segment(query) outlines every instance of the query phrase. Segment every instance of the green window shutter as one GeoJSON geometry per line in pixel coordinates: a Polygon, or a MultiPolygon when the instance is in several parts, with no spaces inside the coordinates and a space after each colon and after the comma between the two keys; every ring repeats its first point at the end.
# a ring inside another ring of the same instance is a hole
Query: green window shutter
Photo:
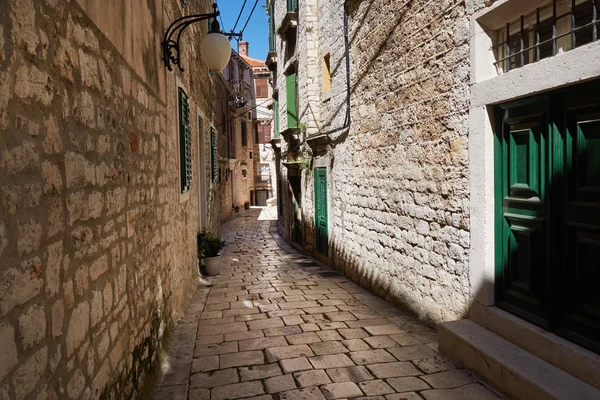
{"type": "Polygon", "coordinates": [[[297,128],[298,124],[297,111],[297,104],[296,81],[296,73],[286,76],[286,90],[287,112],[287,122],[288,128],[297,128]]]}
{"type": "Polygon", "coordinates": [[[211,142],[211,172],[212,182],[216,181],[218,173],[217,156],[217,138],[216,131],[211,126],[211,138],[210,136],[211,142]]]}
{"type": "Polygon", "coordinates": [[[190,119],[190,114],[189,99],[186,93],[180,87],[179,92],[179,128],[180,150],[180,169],[181,185],[180,189],[182,194],[190,190],[192,178],[192,153],[191,144],[190,119]]]}
{"type": "Polygon", "coordinates": [[[279,126],[279,107],[278,100],[273,100],[274,123],[274,136],[275,138],[279,138],[280,129],[279,126]]]}

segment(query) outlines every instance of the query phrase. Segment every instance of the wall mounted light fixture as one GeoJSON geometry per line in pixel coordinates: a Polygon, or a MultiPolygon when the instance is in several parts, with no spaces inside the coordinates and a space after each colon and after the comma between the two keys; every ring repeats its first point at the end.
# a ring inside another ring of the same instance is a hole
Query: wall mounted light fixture
{"type": "Polygon", "coordinates": [[[226,67],[231,55],[231,48],[227,37],[237,36],[241,37],[241,33],[222,33],[217,18],[221,13],[217,9],[217,4],[214,2],[213,7],[214,12],[207,14],[199,14],[184,16],[175,20],[167,29],[162,43],[163,51],[163,60],[167,68],[172,71],[172,64],[178,65],[180,72],[184,70],[181,65],[180,42],[183,31],[192,24],[209,19],[213,19],[210,25],[210,30],[202,41],[200,50],[204,60],[210,69],[215,72],[220,72],[226,67]]]}

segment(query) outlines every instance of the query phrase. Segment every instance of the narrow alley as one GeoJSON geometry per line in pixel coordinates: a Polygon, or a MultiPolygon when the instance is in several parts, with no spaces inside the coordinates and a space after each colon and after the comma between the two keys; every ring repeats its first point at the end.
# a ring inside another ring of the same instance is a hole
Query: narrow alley
{"type": "Polygon", "coordinates": [[[162,377],[153,393],[153,399],[207,399],[218,400],[243,398],[262,399],[339,399],[343,398],[405,400],[499,399],[499,397],[437,352],[437,333],[410,315],[368,292],[345,277],[294,250],[278,236],[272,208],[258,209],[254,208],[227,222],[221,229],[228,245],[224,250],[220,274],[195,294],[183,320],[174,331],[162,377]]]}

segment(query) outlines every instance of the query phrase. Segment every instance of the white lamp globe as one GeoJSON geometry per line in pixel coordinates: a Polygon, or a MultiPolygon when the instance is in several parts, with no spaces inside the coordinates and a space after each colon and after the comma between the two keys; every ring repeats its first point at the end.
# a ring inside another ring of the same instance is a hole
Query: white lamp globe
{"type": "Polygon", "coordinates": [[[220,72],[224,70],[230,60],[231,52],[230,44],[227,38],[220,32],[213,32],[207,34],[202,41],[201,46],[201,53],[209,68],[214,72],[220,72]]]}

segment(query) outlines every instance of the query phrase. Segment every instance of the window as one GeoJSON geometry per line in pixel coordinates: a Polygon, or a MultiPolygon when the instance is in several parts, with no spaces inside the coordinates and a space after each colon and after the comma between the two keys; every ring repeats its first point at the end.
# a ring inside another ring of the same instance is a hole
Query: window
{"type": "Polygon", "coordinates": [[[249,152],[249,159],[253,159],[253,153],[251,152],[249,152]]]}
{"type": "Polygon", "coordinates": [[[242,121],[241,128],[241,142],[242,146],[248,146],[248,140],[247,123],[246,121],[242,121]]]}
{"type": "Polygon", "coordinates": [[[256,94],[256,98],[267,98],[268,96],[268,83],[266,78],[255,79],[256,94]]]}
{"type": "Polygon", "coordinates": [[[518,20],[507,23],[504,28],[499,30],[495,47],[496,59],[495,64],[499,73],[503,73],[586,44],[598,40],[598,30],[600,26],[600,19],[598,15],[600,11],[600,0],[554,0],[544,7],[539,8],[534,12],[527,15],[522,15],[518,20]]]}
{"type": "Polygon", "coordinates": [[[323,69],[323,92],[327,94],[330,90],[331,84],[330,61],[330,55],[329,53],[324,56],[323,69]]]}
{"type": "Polygon", "coordinates": [[[190,124],[189,120],[190,114],[189,98],[183,89],[179,87],[179,136],[180,158],[180,193],[188,192],[190,189],[192,178],[192,158],[190,124]]]}
{"type": "Polygon", "coordinates": [[[278,100],[274,98],[273,102],[274,126],[274,137],[277,138],[279,137],[279,107],[278,100]]]}
{"type": "Polygon", "coordinates": [[[298,126],[297,110],[296,79],[296,73],[292,73],[286,77],[286,89],[287,111],[287,128],[297,128],[298,126]]]}
{"type": "Polygon", "coordinates": [[[262,124],[257,126],[258,134],[258,138],[259,136],[258,142],[262,144],[266,144],[270,143],[271,137],[271,125],[267,124],[262,124]]]}
{"type": "Polygon", "coordinates": [[[211,138],[210,136],[211,142],[211,176],[213,183],[217,178],[218,168],[217,161],[218,163],[217,152],[217,135],[215,130],[211,126],[211,138]]]}
{"type": "Polygon", "coordinates": [[[266,163],[261,163],[260,166],[260,182],[270,182],[271,178],[271,176],[270,165],[266,163]]]}

